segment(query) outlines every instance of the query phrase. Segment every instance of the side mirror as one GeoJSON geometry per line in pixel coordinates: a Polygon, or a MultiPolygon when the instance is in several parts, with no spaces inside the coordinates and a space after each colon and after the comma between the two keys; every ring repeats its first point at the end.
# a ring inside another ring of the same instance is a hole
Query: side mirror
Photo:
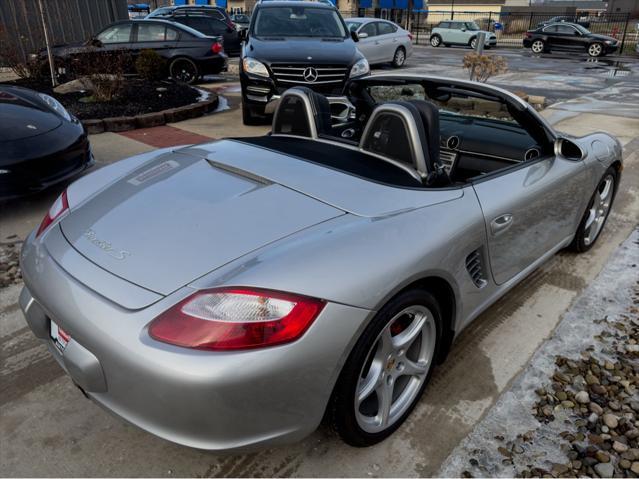
{"type": "Polygon", "coordinates": [[[98,39],[94,37],[92,37],[89,41],[89,43],[91,46],[99,48],[103,46],[103,43],[98,39]]]}
{"type": "Polygon", "coordinates": [[[350,33],[353,40],[353,41],[358,42],[360,39],[369,37],[368,36],[368,34],[364,33],[359,34],[355,31],[351,31],[350,33]]]}
{"type": "Polygon", "coordinates": [[[558,138],[555,142],[554,147],[554,151],[556,156],[560,156],[566,159],[576,161],[581,161],[586,157],[586,153],[574,142],[566,138],[558,138]]]}

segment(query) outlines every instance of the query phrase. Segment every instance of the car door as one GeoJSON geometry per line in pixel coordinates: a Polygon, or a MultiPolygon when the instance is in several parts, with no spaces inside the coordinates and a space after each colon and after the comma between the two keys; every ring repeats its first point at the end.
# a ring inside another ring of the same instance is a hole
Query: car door
{"type": "MultiPolygon", "coordinates": [[[[123,60],[124,56],[130,52],[133,32],[133,22],[119,22],[108,27],[96,35],[89,45],[77,49],[71,56],[72,68],[77,71],[81,71],[86,68],[93,68],[98,65],[112,65],[123,60]]],[[[131,66],[127,64],[123,66],[128,70],[131,66]]]]}
{"type": "Polygon", "coordinates": [[[167,59],[171,57],[171,50],[174,49],[178,36],[178,31],[162,23],[150,22],[145,21],[136,23],[137,29],[134,33],[134,41],[132,45],[132,50],[134,58],[143,50],[149,49],[153,50],[161,56],[167,59]]]}
{"type": "Polygon", "coordinates": [[[478,178],[473,185],[484,214],[491,268],[496,284],[503,284],[548,253],[555,250],[573,235],[583,212],[584,205],[576,204],[577,199],[583,197],[581,189],[587,181],[587,172],[581,160],[571,160],[551,155],[524,162],[496,174],[478,178]]]}
{"type": "Polygon", "coordinates": [[[396,50],[399,45],[399,37],[397,33],[397,26],[390,22],[384,21],[379,21],[377,24],[381,61],[388,62],[392,61],[396,50]]]}
{"type": "Polygon", "coordinates": [[[368,22],[361,26],[357,33],[367,35],[363,38],[360,37],[357,47],[366,58],[370,64],[378,63],[380,56],[377,50],[377,22],[368,22]]]}
{"type": "Polygon", "coordinates": [[[468,42],[467,37],[467,32],[461,29],[465,30],[465,24],[462,22],[451,22],[451,26],[449,31],[449,35],[451,39],[449,43],[460,44],[465,44],[468,42]]]}

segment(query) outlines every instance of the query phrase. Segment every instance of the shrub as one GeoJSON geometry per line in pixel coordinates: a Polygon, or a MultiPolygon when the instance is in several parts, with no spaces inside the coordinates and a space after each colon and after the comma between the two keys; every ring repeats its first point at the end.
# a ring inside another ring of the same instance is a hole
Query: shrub
{"type": "Polygon", "coordinates": [[[95,100],[104,102],[113,100],[120,92],[123,88],[125,79],[124,75],[131,62],[131,56],[126,50],[114,50],[107,53],[101,52],[97,50],[82,55],[80,61],[74,65],[73,76],[85,76],[89,78],[93,92],[93,96],[95,100]]]}
{"type": "Polygon", "coordinates": [[[503,57],[490,55],[480,55],[475,52],[471,52],[466,54],[463,58],[463,67],[469,70],[470,74],[470,80],[485,82],[492,76],[501,74],[507,72],[507,62],[503,57]]]}
{"type": "Polygon", "coordinates": [[[153,50],[147,49],[142,50],[135,62],[135,68],[137,73],[143,78],[150,81],[160,80],[166,76],[166,60],[153,50]]]}
{"type": "Polygon", "coordinates": [[[15,38],[10,37],[7,31],[0,30],[0,45],[3,45],[0,49],[0,66],[4,66],[10,68],[15,75],[22,79],[40,79],[48,75],[49,69],[47,61],[41,60],[27,60],[24,53],[20,47],[20,43],[25,43],[23,37],[15,38]]]}

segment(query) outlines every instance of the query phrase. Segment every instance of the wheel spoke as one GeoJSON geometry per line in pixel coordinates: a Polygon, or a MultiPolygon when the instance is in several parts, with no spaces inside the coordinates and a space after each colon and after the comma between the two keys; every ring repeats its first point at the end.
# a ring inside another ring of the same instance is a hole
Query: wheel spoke
{"type": "Polygon", "coordinates": [[[357,401],[359,405],[372,394],[380,385],[383,378],[383,365],[378,361],[374,360],[365,379],[360,379],[360,385],[358,391],[357,401]]]}
{"type": "Polygon", "coordinates": [[[393,348],[396,350],[402,349],[407,350],[421,333],[421,330],[426,320],[426,316],[420,315],[415,317],[409,327],[397,336],[392,337],[393,348]]]}
{"type": "Polygon", "coordinates": [[[401,375],[416,376],[420,376],[425,374],[428,370],[428,363],[420,361],[416,362],[408,359],[403,360],[404,367],[401,371],[401,375]]]}
{"type": "Polygon", "coordinates": [[[377,415],[378,420],[383,428],[388,424],[392,402],[394,382],[383,381],[376,390],[379,408],[377,415]]]}
{"type": "Polygon", "coordinates": [[[591,227],[595,220],[597,215],[596,214],[596,208],[592,207],[589,211],[588,219],[586,220],[585,227],[584,229],[587,230],[591,227]]]}

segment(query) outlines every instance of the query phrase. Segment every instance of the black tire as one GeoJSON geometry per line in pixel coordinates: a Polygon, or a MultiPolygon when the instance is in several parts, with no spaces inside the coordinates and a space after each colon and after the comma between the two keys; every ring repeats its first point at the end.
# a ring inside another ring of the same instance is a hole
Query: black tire
{"type": "Polygon", "coordinates": [[[402,67],[405,63],[406,59],[406,52],[404,48],[404,47],[399,46],[396,50],[393,57],[391,64],[394,68],[398,68],[402,67]]]}
{"type": "Polygon", "coordinates": [[[444,42],[444,46],[447,48],[450,48],[451,46],[451,44],[445,43],[444,42]]]}
{"type": "Polygon", "coordinates": [[[612,207],[617,190],[618,182],[618,172],[616,168],[610,167],[605,172],[592,195],[572,242],[568,248],[578,253],[583,253],[591,249],[599,237],[604,227],[612,207]],[[612,176],[613,183],[610,202],[605,213],[602,223],[594,239],[588,241],[588,232],[587,223],[597,195],[599,194],[609,175],[612,176]]]}
{"type": "Polygon", "coordinates": [[[242,103],[242,116],[243,124],[248,126],[252,126],[260,124],[259,123],[258,119],[254,116],[250,107],[243,102],[242,103]]]}
{"type": "Polygon", "coordinates": [[[347,444],[356,447],[367,447],[380,442],[389,436],[400,427],[415,407],[431,377],[434,368],[433,364],[438,356],[441,339],[442,326],[441,311],[438,303],[434,296],[427,291],[419,289],[412,289],[401,293],[386,304],[377,314],[366,328],[352,350],[340,374],[329,403],[326,416],[330,425],[347,444]],[[363,430],[358,423],[356,415],[354,399],[360,380],[360,374],[369,357],[370,350],[376,343],[381,332],[396,315],[408,307],[413,305],[424,306],[431,312],[436,328],[436,335],[434,353],[430,366],[424,381],[410,405],[403,414],[385,429],[376,433],[371,433],[363,430]]]}
{"type": "Polygon", "coordinates": [[[437,47],[441,46],[442,42],[442,39],[440,35],[436,34],[430,37],[430,42],[431,46],[436,47],[437,47]]]}
{"type": "Polygon", "coordinates": [[[177,82],[189,84],[195,83],[200,76],[199,70],[195,62],[188,58],[183,57],[172,60],[169,67],[169,72],[172,79],[177,82]]]}

